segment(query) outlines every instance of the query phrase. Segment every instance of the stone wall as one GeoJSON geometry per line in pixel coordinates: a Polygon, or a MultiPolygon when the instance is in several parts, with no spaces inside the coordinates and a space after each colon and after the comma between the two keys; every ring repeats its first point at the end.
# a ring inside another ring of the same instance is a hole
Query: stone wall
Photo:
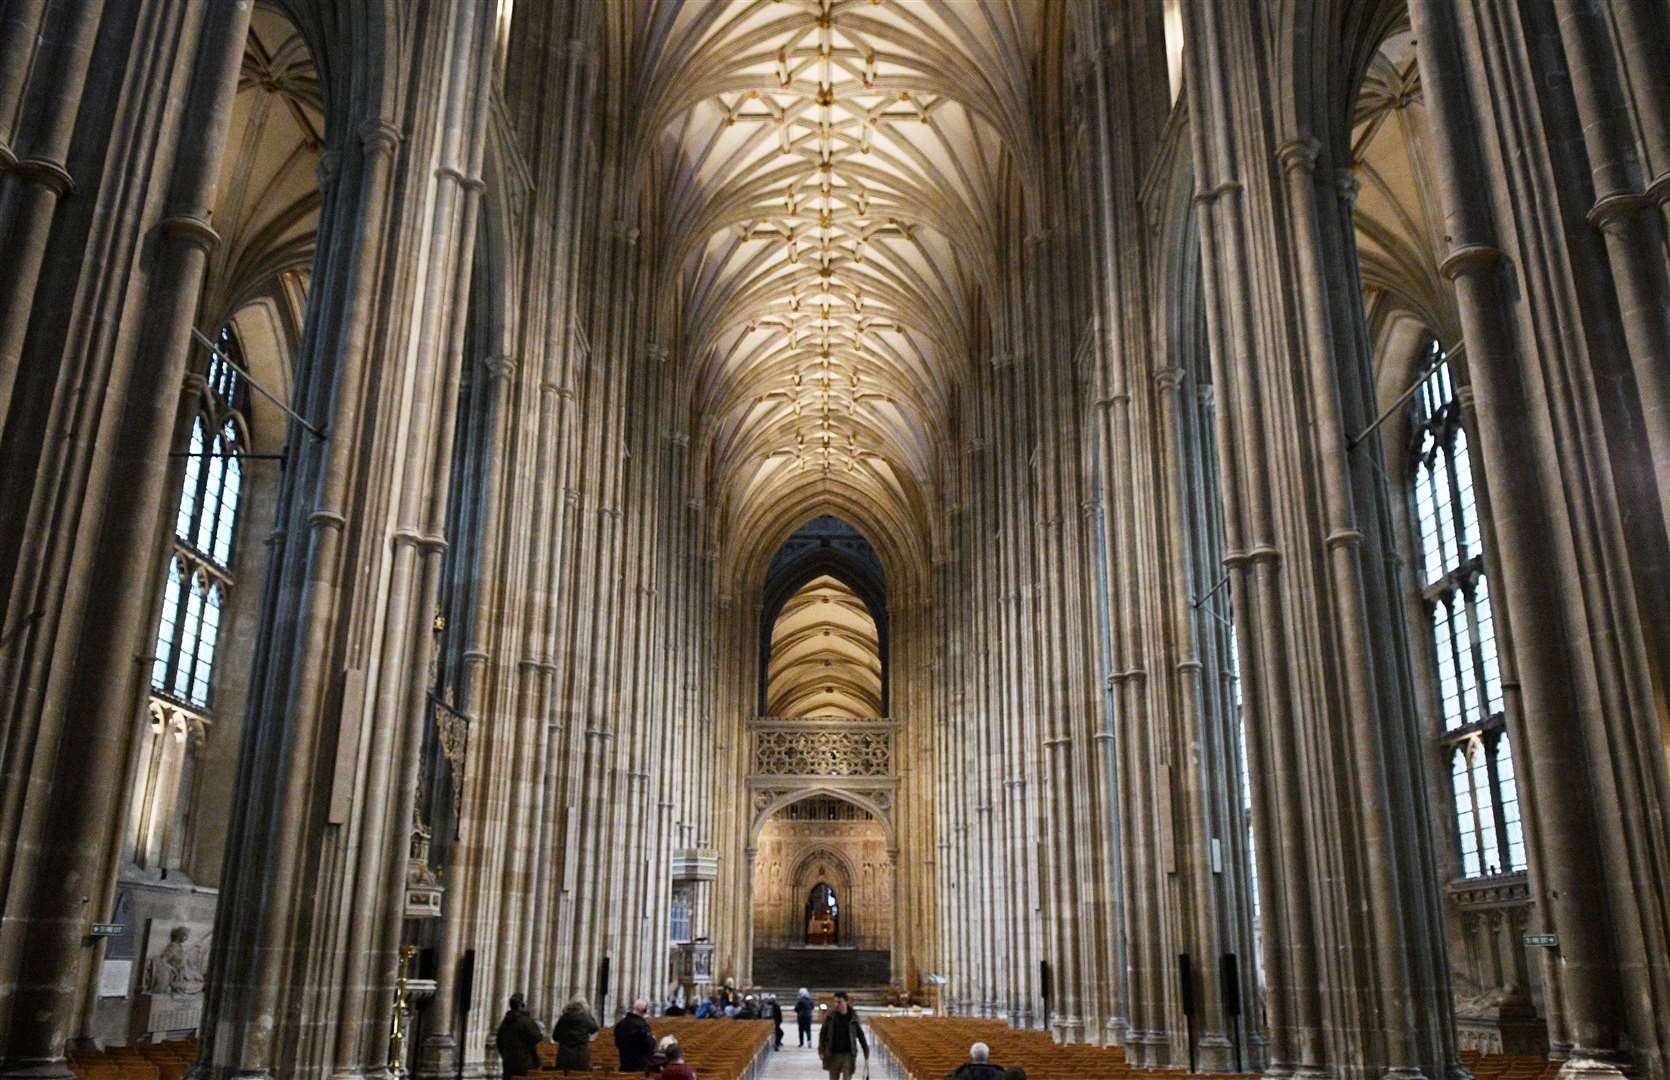
{"type": "Polygon", "coordinates": [[[773,818],[761,830],[753,877],[754,948],[796,947],[805,944],[805,905],[810,891],[822,880],[835,890],[840,913],[837,944],[868,950],[887,950],[893,946],[893,868],[889,859],[886,831],[879,821],[786,821],[773,818]]]}

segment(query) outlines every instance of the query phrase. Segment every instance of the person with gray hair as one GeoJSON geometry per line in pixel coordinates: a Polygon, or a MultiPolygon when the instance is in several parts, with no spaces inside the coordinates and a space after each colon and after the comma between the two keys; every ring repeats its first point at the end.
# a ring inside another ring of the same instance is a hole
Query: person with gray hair
{"type": "Polygon", "coordinates": [[[589,1045],[599,1029],[585,998],[577,994],[570,998],[553,1027],[552,1039],[557,1045],[556,1067],[561,1070],[576,1071],[590,1071],[591,1065],[589,1045]]]}
{"type": "Polygon", "coordinates": [[[955,1071],[947,1075],[946,1080],[1004,1080],[1004,1070],[990,1062],[990,1051],[988,1045],[983,1042],[976,1042],[969,1048],[970,1061],[962,1065],[955,1071]]]}
{"type": "Polygon", "coordinates": [[[644,1072],[656,1048],[656,1041],[647,1019],[648,1001],[642,997],[634,1001],[631,1011],[614,1025],[614,1038],[620,1058],[619,1072],[644,1072]]]}

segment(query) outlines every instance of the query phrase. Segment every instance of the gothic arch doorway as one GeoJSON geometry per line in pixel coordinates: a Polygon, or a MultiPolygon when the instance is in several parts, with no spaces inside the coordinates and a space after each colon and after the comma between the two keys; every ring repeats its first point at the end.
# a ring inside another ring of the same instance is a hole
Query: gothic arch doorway
{"type": "Polygon", "coordinates": [[[839,900],[836,890],[825,881],[819,881],[808,893],[805,908],[805,945],[834,945],[839,943],[839,931],[841,916],[839,900]]]}
{"type": "Polygon", "coordinates": [[[889,829],[877,815],[859,804],[831,794],[813,794],[774,809],[758,829],[752,869],[752,983],[782,993],[803,985],[824,990],[886,986],[890,983],[895,933],[895,851],[889,829]]]}

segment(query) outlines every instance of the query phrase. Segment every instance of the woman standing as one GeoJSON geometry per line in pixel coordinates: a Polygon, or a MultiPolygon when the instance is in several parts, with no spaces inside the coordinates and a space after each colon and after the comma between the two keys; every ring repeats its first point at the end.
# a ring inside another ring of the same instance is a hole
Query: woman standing
{"type": "Polygon", "coordinates": [[[811,1031],[811,1024],[814,1004],[808,989],[800,988],[794,1008],[797,1018],[799,1040],[797,1046],[812,1046],[811,1031]]]}
{"type": "Polygon", "coordinates": [[[583,997],[576,995],[568,1003],[553,1027],[553,1041],[557,1043],[556,1068],[560,1070],[589,1071],[591,1067],[589,1045],[599,1029],[583,997]]]}

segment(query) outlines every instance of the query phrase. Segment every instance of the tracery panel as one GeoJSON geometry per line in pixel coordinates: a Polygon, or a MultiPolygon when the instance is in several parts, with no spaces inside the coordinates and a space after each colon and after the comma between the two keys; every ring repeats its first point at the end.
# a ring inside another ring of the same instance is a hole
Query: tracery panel
{"type": "Polygon", "coordinates": [[[1516,872],[1525,869],[1525,850],[1504,713],[1502,681],[1468,441],[1455,398],[1454,373],[1438,341],[1431,341],[1426,358],[1426,373],[1413,400],[1411,489],[1420,560],[1420,585],[1428,610],[1440,720],[1442,758],[1449,768],[1455,805],[1455,836],[1464,878],[1516,872]]]}

